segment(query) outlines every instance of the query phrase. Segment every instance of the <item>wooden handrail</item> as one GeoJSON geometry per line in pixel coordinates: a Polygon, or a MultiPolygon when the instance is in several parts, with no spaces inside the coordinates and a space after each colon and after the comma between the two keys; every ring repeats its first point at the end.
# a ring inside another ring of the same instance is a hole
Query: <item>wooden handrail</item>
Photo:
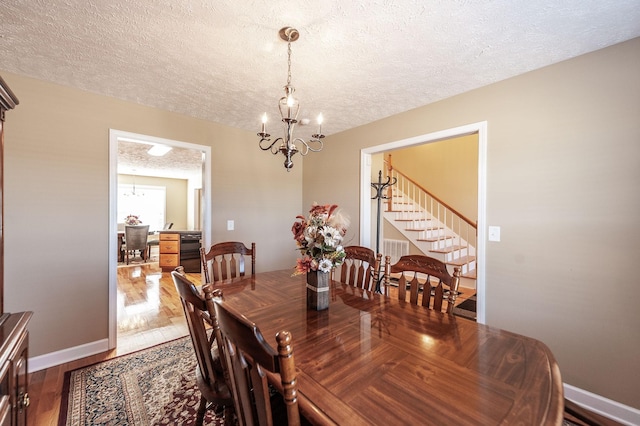
{"type": "Polygon", "coordinates": [[[422,191],[427,194],[436,201],[456,215],[462,220],[468,224],[472,227],[477,230],[477,222],[474,222],[460,213],[438,197],[433,194],[429,191],[424,188],[418,183],[391,165],[390,156],[389,157],[389,161],[385,160],[384,161],[388,166],[389,172],[394,171],[410,182],[422,191]]]}

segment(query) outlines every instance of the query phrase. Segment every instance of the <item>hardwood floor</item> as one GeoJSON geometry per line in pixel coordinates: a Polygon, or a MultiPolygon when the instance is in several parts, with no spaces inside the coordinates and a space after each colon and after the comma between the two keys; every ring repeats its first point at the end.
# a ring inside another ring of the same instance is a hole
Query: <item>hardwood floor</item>
{"type": "MultiPolygon", "coordinates": [[[[189,335],[179,298],[169,273],[162,273],[157,263],[118,267],[118,336],[117,349],[29,374],[29,392],[31,403],[29,410],[29,424],[41,426],[57,426],[65,372],[148,347],[180,337],[189,335]]],[[[201,282],[200,274],[187,274],[193,282],[201,282]]],[[[459,298],[459,303],[472,293],[468,291],[459,298]]],[[[392,289],[391,297],[396,297],[392,289]]]]}
{"type": "MultiPolygon", "coordinates": [[[[157,263],[118,267],[118,291],[117,295],[118,311],[118,338],[117,349],[39,371],[29,375],[29,392],[31,403],[29,410],[29,425],[46,426],[57,426],[65,372],[148,347],[180,337],[189,335],[179,298],[169,273],[162,273],[157,263]]],[[[187,274],[192,281],[200,282],[200,274],[187,274]]]]}

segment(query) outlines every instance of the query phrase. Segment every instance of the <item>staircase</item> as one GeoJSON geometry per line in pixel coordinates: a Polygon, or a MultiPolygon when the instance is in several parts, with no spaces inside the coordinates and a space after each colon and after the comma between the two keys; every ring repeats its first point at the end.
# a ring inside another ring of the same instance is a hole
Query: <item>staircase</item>
{"type": "Polygon", "coordinates": [[[415,182],[387,163],[388,173],[392,181],[396,180],[395,185],[391,185],[388,189],[386,206],[383,213],[383,217],[400,232],[424,254],[438,259],[451,266],[460,266],[464,287],[475,288],[476,270],[476,255],[477,225],[459,213],[415,182]]]}

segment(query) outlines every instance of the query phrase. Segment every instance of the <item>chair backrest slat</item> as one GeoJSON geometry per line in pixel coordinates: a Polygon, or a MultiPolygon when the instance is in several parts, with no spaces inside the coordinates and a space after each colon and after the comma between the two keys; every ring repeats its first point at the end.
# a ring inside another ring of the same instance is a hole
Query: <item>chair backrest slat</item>
{"type": "Polygon", "coordinates": [[[205,283],[213,283],[229,279],[245,276],[245,256],[251,257],[251,275],[255,275],[255,243],[251,243],[251,249],[247,248],[242,242],[232,242],[223,242],[215,244],[207,251],[203,248],[200,249],[200,255],[204,273],[205,283]]]}
{"type": "Polygon", "coordinates": [[[360,246],[348,246],[344,248],[346,254],[344,262],[340,268],[339,281],[348,285],[368,290],[375,290],[371,284],[377,280],[381,258],[380,253],[376,256],[372,249],[360,246]]]}
{"type": "Polygon", "coordinates": [[[407,286],[409,289],[409,303],[418,304],[435,310],[442,311],[444,301],[446,300],[446,312],[451,314],[457,297],[460,280],[460,268],[456,265],[452,276],[449,272],[446,264],[437,259],[421,255],[408,255],[400,258],[396,264],[389,265],[389,256],[386,257],[385,268],[385,290],[389,288],[391,275],[400,274],[398,278],[398,296],[400,300],[406,301],[407,286]],[[432,285],[437,279],[437,285],[432,285]],[[444,286],[448,287],[446,294],[444,286]],[[420,294],[422,295],[420,303],[420,294]]]}

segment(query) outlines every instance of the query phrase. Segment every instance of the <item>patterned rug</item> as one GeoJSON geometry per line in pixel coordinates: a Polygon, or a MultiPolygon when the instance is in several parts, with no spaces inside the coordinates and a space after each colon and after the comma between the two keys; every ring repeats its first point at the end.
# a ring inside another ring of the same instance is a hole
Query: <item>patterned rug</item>
{"type": "MultiPolygon", "coordinates": [[[[111,426],[174,425],[193,425],[200,396],[195,379],[195,370],[196,360],[189,336],[176,340],[65,373],[64,383],[59,421],[58,426],[107,425],[111,426]]],[[[208,410],[205,420],[205,425],[223,425],[222,419],[215,418],[212,410],[208,410]]]]}

